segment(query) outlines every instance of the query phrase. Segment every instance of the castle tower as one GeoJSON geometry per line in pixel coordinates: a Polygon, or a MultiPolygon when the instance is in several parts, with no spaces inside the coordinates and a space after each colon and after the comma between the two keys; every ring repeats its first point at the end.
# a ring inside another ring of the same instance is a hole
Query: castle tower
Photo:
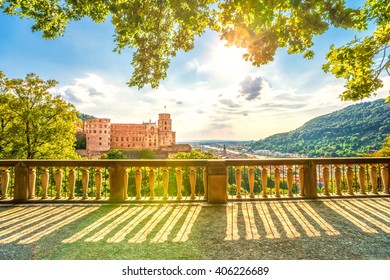
{"type": "Polygon", "coordinates": [[[170,146],[176,144],[175,134],[172,130],[172,121],[169,113],[162,113],[160,115],[159,113],[158,126],[158,139],[159,147],[163,147],[170,146]]]}
{"type": "Polygon", "coordinates": [[[86,148],[87,152],[97,151],[95,152],[108,151],[110,148],[110,119],[90,118],[86,120],[85,128],[86,130],[86,148]]]}

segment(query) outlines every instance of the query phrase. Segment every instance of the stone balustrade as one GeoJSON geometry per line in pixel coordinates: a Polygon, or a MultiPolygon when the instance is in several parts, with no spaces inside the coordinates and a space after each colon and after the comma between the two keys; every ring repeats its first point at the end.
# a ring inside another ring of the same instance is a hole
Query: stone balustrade
{"type": "Polygon", "coordinates": [[[225,203],[231,200],[259,200],[263,199],[328,198],[343,196],[389,196],[389,172],[390,158],[322,158],[318,159],[218,160],[79,160],[75,161],[61,160],[0,160],[0,181],[1,189],[0,202],[80,202],[125,202],[206,201],[212,203],[225,203]]]}

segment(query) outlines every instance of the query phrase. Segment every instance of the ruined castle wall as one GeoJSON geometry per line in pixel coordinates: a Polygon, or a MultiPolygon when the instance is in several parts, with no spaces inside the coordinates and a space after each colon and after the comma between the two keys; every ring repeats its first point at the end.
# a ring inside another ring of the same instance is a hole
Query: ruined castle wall
{"type": "Polygon", "coordinates": [[[87,144],[86,147],[87,151],[108,151],[110,148],[110,119],[101,119],[95,118],[93,119],[87,119],[85,125],[86,139],[87,144]]]}

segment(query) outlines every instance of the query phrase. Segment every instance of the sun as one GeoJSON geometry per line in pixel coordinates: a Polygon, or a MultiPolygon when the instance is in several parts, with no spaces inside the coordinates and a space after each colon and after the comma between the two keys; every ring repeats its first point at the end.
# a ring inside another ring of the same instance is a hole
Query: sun
{"type": "Polygon", "coordinates": [[[234,47],[236,46],[227,47],[225,42],[220,40],[213,45],[210,57],[210,63],[214,65],[219,71],[221,73],[231,72],[236,73],[240,72],[242,73],[247,71],[251,68],[251,64],[244,60],[242,56],[246,53],[246,49],[240,48],[234,47]]]}

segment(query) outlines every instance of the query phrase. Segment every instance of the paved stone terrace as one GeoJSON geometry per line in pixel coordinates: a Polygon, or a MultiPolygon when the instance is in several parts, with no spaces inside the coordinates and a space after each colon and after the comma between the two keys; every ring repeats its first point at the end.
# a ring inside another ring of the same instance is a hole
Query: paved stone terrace
{"type": "Polygon", "coordinates": [[[57,204],[5,205],[0,205],[0,259],[170,259],[363,259],[390,259],[390,198],[356,198],[350,199],[278,201],[249,202],[236,202],[225,205],[210,205],[205,203],[142,205],[57,204]]]}

